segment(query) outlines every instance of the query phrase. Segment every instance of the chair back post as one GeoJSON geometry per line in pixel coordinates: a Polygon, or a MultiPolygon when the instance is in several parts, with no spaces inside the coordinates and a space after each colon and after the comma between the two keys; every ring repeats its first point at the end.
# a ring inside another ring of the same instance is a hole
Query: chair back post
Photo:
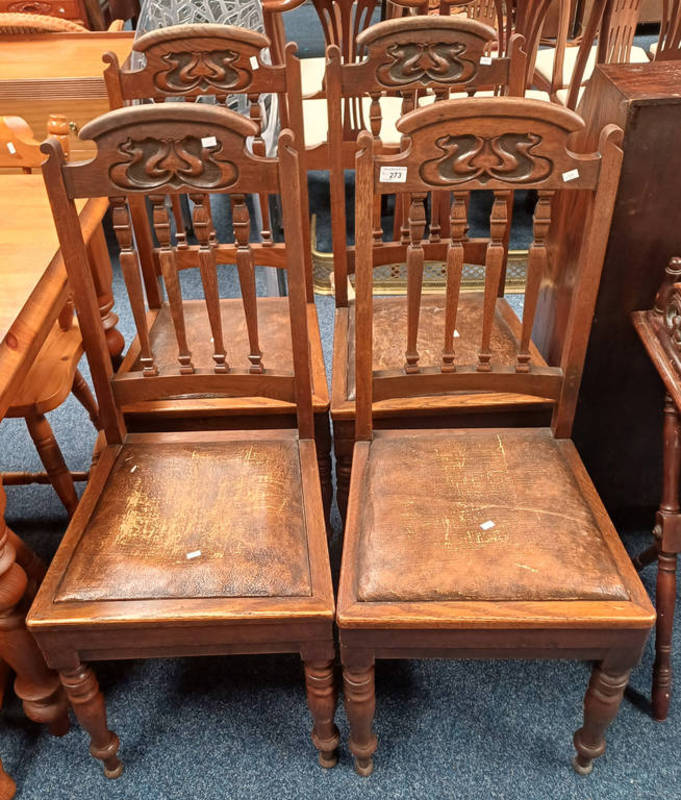
{"type": "Polygon", "coordinates": [[[372,210],[375,202],[374,153],[374,139],[368,131],[359,133],[356,161],[355,267],[355,297],[356,330],[355,343],[356,383],[356,406],[355,441],[370,441],[373,433],[373,417],[372,413],[373,395],[373,263],[372,255],[373,243],[372,210]]]}
{"type": "Polygon", "coordinates": [[[371,438],[371,403],[460,391],[499,392],[543,398],[554,405],[553,429],[557,437],[569,436],[602,267],[621,166],[620,129],[610,125],[603,130],[597,152],[574,152],[571,143],[584,128],[584,121],[575,113],[557,105],[523,98],[500,97],[442,101],[402,116],[397,126],[404,136],[400,153],[380,153],[365,131],[358,140],[356,238],[356,357],[357,439],[371,438]],[[407,206],[407,244],[406,342],[403,367],[372,370],[372,272],[376,265],[372,255],[370,208],[382,195],[394,192],[396,179],[407,206]],[[443,344],[439,363],[421,364],[418,346],[424,267],[428,245],[424,240],[424,197],[435,190],[451,195],[451,237],[446,244],[447,283],[442,320],[443,344]],[[495,340],[493,334],[503,273],[504,244],[510,220],[508,202],[513,190],[535,190],[538,196],[533,219],[533,240],[529,248],[524,307],[521,320],[507,346],[495,340]],[[468,194],[482,190],[493,192],[489,237],[484,258],[485,283],[480,316],[464,320],[469,332],[461,345],[456,336],[463,268],[467,259],[468,194]],[[542,361],[532,338],[535,326],[544,322],[539,312],[542,287],[548,277],[567,266],[576,277],[561,352],[549,365],[542,361]],[[550,240],[555,202],[564,192],[577,199],[585,196],[588,210],[583,231],[575,235],[575,246],[568,265],[551,264],[550,240]]]}
{"type": "Polygon", "coordinates": [[[578,261],[579,271],[575,279],[580,291],[573,291],[561,357],[561,368],[565,377],[553,414],[552,425],[556,438],[567,438],[571,435],[593,316],[595,309],[613,212],[618,188],[623,156],[621,147],[623,132],[618,126],[610,124],[602,130],[599,139],[598,151],[601,155],[601,168],[597,190],[593,198],[590,218],[583,238],[578,261]]]}
{"type": "Polygon", "coordinates": [[[125,425],[113,395],[111,384],[113,369],[100,314],[92,272],[74,200],[69,194],[65,185],[63,169],[67,165],[59,140],[53,136],[41,145],[41,152],[48,157],[41,165],[60,245],[78,315],[79,325],[99,406],[99,416],[108,444],[122,443],[125,432],[125,425]]]}

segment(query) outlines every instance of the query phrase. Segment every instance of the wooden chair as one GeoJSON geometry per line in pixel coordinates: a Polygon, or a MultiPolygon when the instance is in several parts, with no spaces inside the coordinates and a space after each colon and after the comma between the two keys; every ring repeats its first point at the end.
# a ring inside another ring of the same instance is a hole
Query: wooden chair
{"type": "Polygon", "coordinates": [[[551,100],[576,109],[584,87],[597,63],[648,63],[649,59],[644,49],[633,44],[640,8],[640,0],[610,0],[606,3],[594,3],[590,17],[587,21],[579,44],[567,45],[567,35],[570,13],[570,0],[560,0],[561,8],[558,39],[555,48],[547,48],[539,51],[536,56],[533,81],[539,90],[548,92],[551,100]]]}
{"type": "Polygon", "coordinates": [[[676,60],[681,58],[681,0],[662,0],[662,17],[658,42],[651,44],[650,53],[655,60],[676,60]]]}
{"type": "MultiPolygon", "coordinates": [[[[176,26],[152,31],[136,40],[132,48],[145,56],[146,64],[136,69],[120,66],[114,53],[104,56],[108,65],[104,74],[112,108],[144,100],[161,101],[181,97],[191,101],[202,95],[214,95],[222,105],[232,95],[247,94],[251,119],[259,130],[252,145],[254,154],[265,156],[265,143],[260,135],[262,123],[260,96],[264,93],[278,94],[282,127],[290,126],[299,144],[304,142],[301,105],[299,63],[295,56],[295,45],[289,45],[284,52],[284,63],[272,66],[262,60],[263,51],[270,46],[269,38],[259,33],[231,26],[199,24],[176,26]]],[[[209,424],[224,428],[295,426],[295,409],[289,402],[239,397],[218,398],[213,395],[188,399],[177,399],[152,404],[138,401],[122,407],[130,430],[167,429],[209,424]]],[[[329,511],[332,497],[328,389],[312,282],[311,248],[309,244],[309,217],[304,220],[305,244],[300,254],[305,266],[308,322],[312,357],[313,395],[317,449],[325,506],[329,511]]],[[[152,343],[165,350],[158,357],[172,361],[174,336],[172,316],[158,284],[144,198],[130,196],[131,210],[144,272],[148,303],[154,316],[150,332],[152,343]]],[[[271,341],[273,359],[282,367],[291,367],[292,352],[288,332],[287,298],[272,297],[260,304],[262,335],[271,341]]],[[[248,336],[239,299],[223,299],[221,306],[226,332],[244,344],[248,336]]],[[[209,342],[208,321],[195,301],[186,301],[184,308],[194,341],[209,342]]],[[[264,247],[256,252],[265,258],[274,241],[269,214],[269,196],[260,197],[263,225],[260,235],[264,247]]],[[[187,239],[179,209],[179,196],[173,195],[179,247],[185,248],[187,239]]],[[[133,345],[121,367],[123,374],[138,367],[139,345],[133,345]]],[[[303,209],[309,207],[305,167],[300,161],[303,209]]],[[[211,365],[211,352],[196,351],[197,367],[211,365]]],[[[238,227],[241,246],[248,242],[249,227],[238,227]]],[[[240,280],[251,280],[240,271],[240,280]]]]}
{"type": "Polygon", "coordinates": [[[103,761],[107,777],[119,776],[118,739],[107,727],[103,698],[85,660],[240,653],[299,652],[304,662],[309,705],[314,721],[312,737],[323,766],[334,766],[338,735],[333,722],[335,695],[333,672],[333,597],[315,449],[305,276],[299,157],[291,131],[280,134],[277,160],[250,154],[246,142],[257,134],[257,124],[239,114],[206,104],[164,103],[115,110],[86,125],[79,135],[93,139],[99,148],[93,161],[65,164],[57,142],[47,141],[44,171],[100,407],[106,442],[79,506],[29,612],[27,623],[52,667],[57,669],[79,720],[91,737],[91,753],[103,761]],[[138,335],[139,367],[113,376],[98,318],[96,301],[73,199],[110,196],[123,273],[138,335]],[[133,434],[126,431],[122,411],[128,404],[197,395],[266,397],[295,406],[298,428],[285,430],[206,430],[133,434]],[[126,197],[135,194],[150,198],[159,259],[166,281],[178,345],[174,364],[163,361],[152,337],[126,197]],[[288,272],[292,367],[259,343],[258,308],[263,302],[253,292],[254,265],[262,262],[288,272]],[[200,366],[188,342],[185,310],[177,290],[180,271],[200,270],[212,341],[195,343],[212,353],[212,365],[200,366]],[[249,222],[244,196],[250,192],[281,195],[286,243],[271,245],[250,242],[242,235],[249,222]],[[246,349],[223,335],[217,265],[235,265],[243,277],[243,309],[250,335],[246,349]],[[198,245],[171,244],[166,194],[188,193],[194,203],[193,223],[198,245]],[[236,245],[219,242],[211,215],[209,197],[227,193],[233,198],[236,245]]]}
{"type": "Polygon", "coordinates": [[[350,746],[359,774],[369,775],[377,740],[371,730],[375,704],[374,665],[375,658],[577,658],[597,661],[586,697],[584,725],[575,735],[575,770],[585,775],[604,750],[604,732],[617,711],[631,668],[638,662],[655,614],[642,586],[569,437],[621,164],[620,130],[614,126],[604,128],[597,153],[571,152],[569,138],[585,124],[574,112],[539,101],[502,97],[446,101],[408,114],[398,124],[405,137],[405,150],[397,155],[374,155],[372,135],[363,132],[358,140],[356,235],[357,420],[355,449],[337,607],[346,709],[350,725],[350,746]],[[435,187],[495,193],[490,222],[493,241],[487,251],[484,311],[476,321],[479,346],[458,350],[454,332],[462,322],[458,291],[466,249],[456,236],[447,246],[448,284],[441,324],[442,345],[439,364],[422,366],[418,344],[419,275],[425,264],[420,222],[422,195],[435,187]],[[407,260],[413,277],[405,301],[409,323],[403,366],[376,370],[372,348],[373,334],[383,323],[372,296],[373,246],[371,211],[375,196],[395,190],[389,179],[397,168],[407,172],[402,189],[410,195],[411,241],[407,260]],[[489,391],[552,398],[553,416],[551,428],[508,427],[375,430],[376,411],[385,400],[449,392],[489,391]],[[502,251],[498,241],[507,193],[518,186],[538,191],[519,346],[509,348],[492,335],[502,251]],[[557,365],[537,365],[530,356],[533,322],[546,311],[541,302],[542,281],[560,267],[576,275],[564,347],[557,365]],[[552,265],[544,245],[556,193],[576,190],[589,196],[591,213],[568,265],[552,265]]]}
{"type": "MultiPolygon", "coordinates": [[[[6,485],[21,485],[31,483],[51,483],[70,516],[74,513],[78,501],[73,478],[87,481],[87,473],[71,473],[68,469],[54,434],[45,414],[61,405],[72,392],[87,411],[95,427],[99,427],[97,405],[87,384],[77,367],[83,352],[82,340],[78,324],[74,322],[73,305],[68,302],[33,363],[5,417],[23,417],[47,473],[38,474],[23,472],[3,473],[2,482],[6,485]]],[[[41,166],[44,158],[29,126],[20,117],[0,117],[0,169],[16,169],[28,173],[41,166]]],[[[68,147],[68,128],[65,116],[52,114],[47,129],[59,135],[62,142],[68,147]]]]}
{"type": "MultiPolygon", "coordinates": [[[[452,91],[464,96],[490,86],[502,93],[523,94],[526,57],[521,36],[515,35],[509,45],[510,55],[491,59],[484,55],[497,35],[491,27],[459,16],[406,17],[376,24],[359,36],[357,41],[365,50],[366,58],[354,64],[342,64],[337,47],[329,47],[327,76],[330,177],[336,306],[331,406],[339,508],[344,515],[347,502],[355,434],[356,378],[354,360],[356,338],[355,307],[348,297],[348,278],[355,272],[355,248],[346,245],[345,187],[344,167],[357,146],[349,138],[360,131],[349,129],[341,105],[347,97],[360,97],[367,102],[375,150],[396,151],[400,145],[384,141],[380,99],[396,102],[405,112],[414,106],[417,90],[429,89],[431,99],[448,97],[452,91]],[[448,71],[440,66],[420,71],[403,70],[415,47],[421,48],[423,65],[433,54],[454,53],[448,71]],[[379,97],[389,91],[398,92],[398,97],[379,97]]],[[[549,403],[532,396],[516,397],[503,392],[486,393],[466,392],[445,394],[429,392],[425,395],[380,402],[380,426],[428,426],[436,415],[446,415],[450,424],[461,424],[462,414],[468,415],[468,423],[488,422],[491,414],[501,416],[521,411],[530,423],[547,420],[549,403]]],[[[423,244],[426,261],[446,261],[450,235],[463,244],[467,264],[484,264],[490,238],[468,237],[468,192],[460,193],[450,215],[450,191],[435,192],[431,199],[428,241],[423,244]]],[[[374,348],[375,369],[389,369],[401,365],[401,353],[396,345],[409,325],[403,302],[397,297],[376,298],[377,327],[374,348]]],[[[425,236],[426,210],[423,203],[410,224],[404,211],[397,209],[406,222],[391,241],[383,241],[378,205],[374,208],[374,266],[408,262],[410,238],[425,236]]],[[[420,302],[420,347],[426,364],[436,363],[442,335],[443,297],[437,294],[425,294],[420,302]]],[[[494,337],[511,348],[520,335],[520,322],[503,297],[504,278],[499,284],[500,299],[494,321],[494,337]]],[[[482,312],[482,293],[464,293],[457,341],[464,350],[475,346],[470,338],[482,312]]],[[[504,218],[498,227],[505,265],[511,221],[512,196],[509,192],[504,218]]],[[[408,283],[420,293],[420,279],[407,265],[408,283]]],[[[535,349],[531,356],[536,363],[545,363],[535,349]]],[[[401,190],[401,184],[396,181],[392,191],[401,190]]]]}
{"type": "Polygon", "coordinates": [[[654,308],[650,310],[633,312],[633,322],[645,348],[665,387],[663,434],[663,481],[662,496],[653,533],[655,540],[653,545],[632,560],[638,570],[656,560],[658,565],[656,595],[657,618],[656,637],[656,656],[653,670],[652,693],[653,715],[660,722],[668,717],[672,687],[672,672],[671,661],[673,624],[676,596],[676,572],[678,555],[681,551],[681,507],[679,503],[679,479],[681,475],[681,381],[678,376],[681,365],[681,258],[672,258],[665,272],[665,278],[657,295],[654,308]]]}

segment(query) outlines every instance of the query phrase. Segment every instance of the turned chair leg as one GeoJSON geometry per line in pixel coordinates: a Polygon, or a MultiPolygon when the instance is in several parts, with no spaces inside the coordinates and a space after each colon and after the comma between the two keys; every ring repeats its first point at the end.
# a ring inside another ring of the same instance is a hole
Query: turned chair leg
{"type": "Polygon", "coordinates": [[[339,743],[339,733],[334,721],[337,702],[337,689],[333,667],[333,661],[304,662],[305,679],[308,705],[313,719],[313,728],[311,736],[314,745],[319,752],[319,762],[322,767],[327,768],[333,767],[337,764],[338,758],[337,750],[339,743]]]}
{"type": "Polygon", "coordinates": [[[577,753],[572,762],[576,773],[585,776],[593,770],[593,761],[606,751],[605,732],[617,714],[629,677],[631,670],[617,671],[605,669],[602,664],[594,666],[584,702],[584,725],[574,734],[574,743],[577,753]]]}
{"type": "Polygon", "coordinates": [[[117,755],[119,740],[116,734],[109,730],[107,725],[105,703],[96,678],[91,668],[81,663],[77,668],[60,672],[60,678],[75,714],[82,727],[90,734],[90,752],[92,756],[102,761],[104,766],[104,773],[107,778],[114,779],[119,777],[123,770],[123,766],[117,755]]]}
{"type": "Polygon", "coordinates": [[[102,425],[99,416],[99,410],[95,399],[88,385],[80,371],[76,370],[73,381],[72,388],[72,392],[77,399],[87,412],[94,426],[98,430],[102,430],[102,425]]]}
{"type": "Polygon", "coordinates": [[[73,480],[49,423],[43,414],[33,413],[25,417],[26,422],[29,432],[48,475],[51,483],[70,516],[75,512],[78,503],[78,499],[73,480]]]}
{"type": "Polygon", "coordinates": [[[349,747],[355,759],[355,770],[362,776],[369,776],[373,770],[373,755],[377,746],[377,739],[372,729],[375,710],[375,691],[374,668],[373,663],[370,667],[362,668],[344,666],[343,671],[344,693],[344,702],[347,716],[350,727],[350,736],[349,747]]]}
{"type": "Polygon", "coordinates": [[[665,720],[668,714],[671,694],[672,674],[671,660],[673,625],[676,595],[676,582],[677,554],[659,552],[656,597],[657,614],[655,647],[656,655],[653,670],[652,702],[654,718],[659,721],[665,720]]]}

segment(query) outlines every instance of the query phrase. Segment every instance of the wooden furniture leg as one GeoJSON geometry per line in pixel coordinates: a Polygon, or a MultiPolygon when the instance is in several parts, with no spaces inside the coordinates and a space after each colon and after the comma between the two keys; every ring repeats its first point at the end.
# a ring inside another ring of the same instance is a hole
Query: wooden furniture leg
{"type": "Polygon", "coordinates": [[[51,483],[70,516],[74,513],[78,503],[78,498],[73,480],[49,423],[43,414],[33,413],[25,417],[29,432],[48,475],[51,483]]]}
{"type": "Polygon", "coordinates": [[[121,356],[125,343],[122,335],[115,327],[118,321],[118,317],[113,311],[114,301],[112,289],[112,269],[106,241],[101,225],[93,234],[88,243],[88,250],[100,311],[108,348],[115,369],[121,363],[121,356]]]}
{"type": "Polygon", "coordinates": [[[621,670],[608,668],[602,663],[594,666],[584,702],[584,725],[574,734],[574,743],[577,753],[573,760],[573,766],[576,772],[583,776],[589,775],[593,768],[593,761],[605,752],[605,732],[616,715],[629,679],[631,669],[621,670]]]}
{"type": "Polygon", "coordinates": [[[662,722],[668,715],[671,693],[672,673],[671,662],[673,623],[676,595],[677,554],[681,546],[681,536],[678,531],[680,509],[679,500],[679,480],[681,476],[681,421],[674,400],[666,393],[664,404],[663,431],[663,486],[661,502],[657,516],[655,533],[658,537],[658,565],[656,599],[657,616],[656,627],[656,656],[653,670],[652,701],[654,718],[662,722]]]}
{"type": "Polygon", "coordinates": [[[343,665],[344,702],[350,729],[349,747],[354,757],[355,767],[356,772],[362,776],[369,776],[373,770],[373,755],[377,746],[377,738],[373,731],[373,722],[375,711],[375,694],[374,663],[365,666],[343,665]]]}
{"type": "Polygon", "coordinates": [[[332,659],[327,661],[309,661],[304,663],[305,679],[308,705],[313,719],[312,742],[319,752],[319,764],[326,769],[336,766],[338,759],[337,749],[339,744],[339,733],[334,721],[335,712],[337,703],[337,688],[334,676],[334,663],[332,659]]]}
{"type": "Polygon", "coordinates": [[[69,728],[66,700],[56,674],[47,667],[35,641],[25,628],[25,615],[28,605],[26,594],[28,579],[24,570],[16,561],[16,550],[13,543],[15,537],[4,522],[6,499],[4,488],[0,488],[0,656],[14,671],[16,675],[14,686],[17,696],[22,700],[25,713],[33,721],[47,724],[52,735],[64,735],[69,728]]]}
{"type": "Polygon", "coordinates": [[[101,430],[101,423],[99,417],[99,410],[95,399],[87,383],[79,370],[76,370],[72,386],[72,392],[76,398],[88,413],[93,425],[97,430],[101,430]]]}
{"type": "Polygon", "coordinates": [[[105,776],[113,780],[122,774],[123,766],[117,755],[119,744],[118,736],[108,729],[104,699],[95,675],[91,668],[83,663],[74,668],[60,671],[61,681],[78,720],[90,737],[90,754],[103,762],[105,776]]]}
{"type": "Polygon", "coordinates": [[[10,800],[14,797],[16,790],[16,785],[12,778],[5,772],[1,760],[0,761],[0,800],[10,800]]]}

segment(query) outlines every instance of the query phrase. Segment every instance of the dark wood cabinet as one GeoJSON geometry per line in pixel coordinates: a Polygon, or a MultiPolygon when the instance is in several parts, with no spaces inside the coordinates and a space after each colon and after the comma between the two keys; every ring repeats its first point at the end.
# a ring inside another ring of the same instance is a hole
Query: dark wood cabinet
{"type": "Polygon", "coordinates": [[[681,62],[597,66],[581,107],[587,126],[587,138],[597,147],[598,133],[607,122],[622,126],[624,160],[575,420],[573,438],[609,512],[624,522],[635,523],[637,516],[652,523],[653,516],[648,514],[660,501],[662,440],[660,435],[663,400],[661,385],[633,328],[629,312],[651,307],[670,257],[681,254],[681,215],[679,208],[681,178],[681,62]]]}

